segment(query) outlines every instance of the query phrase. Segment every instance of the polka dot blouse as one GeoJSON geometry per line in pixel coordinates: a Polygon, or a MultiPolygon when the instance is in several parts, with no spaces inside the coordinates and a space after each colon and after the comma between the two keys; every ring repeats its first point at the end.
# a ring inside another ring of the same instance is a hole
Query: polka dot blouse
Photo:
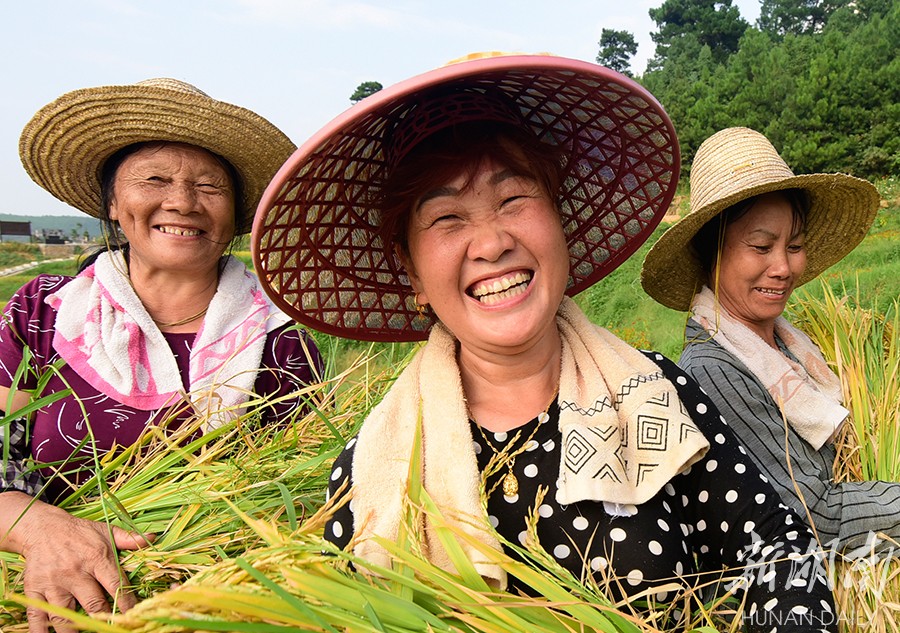
{"type": "MultiPolygon", "coordinates": [[[[614,599],[649,591],[650,600],[664,604],[678,598],[672,581],[682,586],[706,585],[724,575],[727,584],[742,576],[746,587],[745,628],[752,631],[836,631],[837,616],[820,562],[807,554],[816,549],[814,538],[800,517],[787,508],[751,461],[715,408],[690,378],[660,354],[648,353],[678,390],[683,405],[710,442],[708,455],[672,480],[650,500],[638,506],[619,506],[590,501],[561,505],[555,501],[556,480],[559,474],[561,433],[558,428],[558,405],[552,404],[547,421],[541,424],[537,418],[509,433],[485,433],[492,446],[472,423],[472,437],[480,471],[484,471],[494,452],[513,442],[515,449],[526,447],[515,459],[514,474],[519,483],[518,495],[505,496],[500,479],[508,472],[504,468],[486,478],[489,522],[505,540],[517,544],[525,544],[526,521],[533,509],[539,486],[550,489],[538,507],[537,533],[540,544],[558,563],[583,580],[593,580],[614,599]]],[[[325,537],[344,548],[349,541],[353,530],[352,510],[346,503],[327,524],[325,537]]],[[[330,494],[341,486],[352,469],[352,440],[333,466],[330,494]]],[[[510,577],[508,590],[529,593],[529,587],[510,577]]]]}

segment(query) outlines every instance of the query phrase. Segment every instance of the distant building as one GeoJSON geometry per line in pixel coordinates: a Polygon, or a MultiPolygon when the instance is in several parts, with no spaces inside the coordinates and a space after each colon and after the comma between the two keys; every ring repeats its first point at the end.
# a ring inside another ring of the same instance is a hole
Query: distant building
{"type": "Polygon", "coordinates": [[[9,221],[0,221],[0,241],[31,242],[31,222],[9,221]]]}
{"type": "Polygon", "coordinates": [[[34,232],[34,234],[36,241],[46,244],[65,244],[69,241],[63,231],[59,229],[39,229],[34,232]]]}

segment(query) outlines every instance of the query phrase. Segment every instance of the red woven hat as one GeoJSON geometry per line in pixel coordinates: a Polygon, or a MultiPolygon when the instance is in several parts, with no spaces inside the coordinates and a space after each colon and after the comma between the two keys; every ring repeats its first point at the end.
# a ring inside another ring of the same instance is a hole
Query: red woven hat
{"type": "Polygon", "coordinates": [[[377,92],[343,113],[303,144],[280,169],[262,197],[252,231],[252,253],[263,287],[276,304],[301,323],[322,332],[361,340],[408,341],[425,339],[432,321],[417,314],[409,281],[390,245],[382,239],[378,203],[381,185],[397,160],[423,138],[449,125],[472,120],[502,120],[530,127],[538,139],[562,147],[566,162],[559,209],[570,252],[569,296],[584,290],[618,267],[649,237],[670,204],[678,181],[680,157],[675,131],[666,113],[653,96],[631,79],[596,64],[547,55],[508,55],[466,60],[436,69],[377,92]]]}

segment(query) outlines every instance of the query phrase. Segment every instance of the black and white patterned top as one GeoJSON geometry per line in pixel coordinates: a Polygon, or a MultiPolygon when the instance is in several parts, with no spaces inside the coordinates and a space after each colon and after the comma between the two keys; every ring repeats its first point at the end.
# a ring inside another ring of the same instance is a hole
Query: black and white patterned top
{"type": "MultiPolygon", "coordinates": [[[[661,354],[648,353],[677,388],[683,406],[711,443],[707,456],[673,479],[656,496],[640,506],[614,507],[591,501],[560,506],[554,498],[560,462],[559,406],[551,405],[549,421],[536,430],[537,418],[509,434],[488,432],[488,437],[498,450],[510,442],[525,442],[535,432],[528,448],[516,457],[514,471],[519,483],[519,495],[507,498],[498,484],[487,500],[489,520],[504,540],[523,544],[527,519],[532,511],[539,486],[550,489],[538,509],[537,534],[542,548],[578,578],[588,569],[600,587],[607,587],[612,599],[677,582],[686,587],[705,584],[724,574],[732,579],[743,574],[748,581],[744,625],[749,631],[835,631],[837,618],[821,560],[808,554],[818,551],[813,535],[798,515],[782,504],[776,492],[754,465],[712,403],[691,379],[661,354]]],[[[353,529],[352,509],[345,503],[326,526],[325,537],[343,548],[349,543],[353,529]]],[[[354,438],[333,465],[329,494],[339,489],[351,472],[354,438]]],[[[493,453],[473,424],[472,432],[479,468],[483,471],[493,453]]],[[[676,592],[662,589],[651,593],[657,602],[668,603],[676,599],[676,592]]],[[[510,578],[510,591],[529,590],[515,578],[510,578]]],[[[490,477],[486,488],[492,489],[505,470],[490,477]]]]}

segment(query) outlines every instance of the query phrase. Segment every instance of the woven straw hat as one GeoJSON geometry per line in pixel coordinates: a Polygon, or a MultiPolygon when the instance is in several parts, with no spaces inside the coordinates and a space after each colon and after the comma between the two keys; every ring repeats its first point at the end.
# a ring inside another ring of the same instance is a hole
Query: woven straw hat
{"type": "Polygon", "coordinates": [[[865,237],[876,215],[880,199],[875,187],[867,181],[844,174],[819,174],[795,175],[765,136],[749,128],[735,127],[719,131],[704,141],[697,151],[690,173],[690,212],[664,233],[648,252],[642,267],[641,282],[645,291],[659,303],[677,310],[688,310],[694,295],[706,281],[699,259],[691,246],[691,240],[708,221],[738,202],[760,194],[796,188],[808,191],[810,203],[805,243],[807,254],[807,267],[797,285],[808,282],[849,253],[865,237]]]}
{"type": "MultiPolygon", "coordinates": [[[[271,177],[295,149],[295,145],[277,128],[264,118],[247,109],[213,99],[191,84],[168,78],[146,80],[133,85],[104,86],[77,90],[67,93],[40,109],[25,126],[20,138],[19,154],[26,171],[34,181],[57,198],[94,217],[99,217],[101,210],[100,178],[103,164],[119,149],[138,142],[167,141],[191,144],[215,153],[229,161],[243,180],[244,200],[245,217],[250,217],[271,177]]],[[[248,227],[239,227],[240,232],[248,231],[248,227]]]]}
{"type": "Polygon", "coordinates": [[[466,121],[515,119],[543,140],[563,147],[567,163],[560,197],[562,222],[570,252],[570,277],[567,291],[570,296],[592,285],[627,259],[654,230],[672,199],[679,175],[680,154],[673,126],[659,103],[643,88],[627,77],[592,63],[546,55],[503,55],[465,59],[407,80],[372,95],[340,115],[299,148],[276,175],[264,195],[255,218],[251,242],[254,261],[264,288],[274,302],[299,322],[323,332],[362,340],[405,341],[426,339],[432,320],[417,314],[409,281],[394,253],[380,236],[380,214],[376,204],[381,186],[393,163],[419,141],[443,127],[466,121]]]}

